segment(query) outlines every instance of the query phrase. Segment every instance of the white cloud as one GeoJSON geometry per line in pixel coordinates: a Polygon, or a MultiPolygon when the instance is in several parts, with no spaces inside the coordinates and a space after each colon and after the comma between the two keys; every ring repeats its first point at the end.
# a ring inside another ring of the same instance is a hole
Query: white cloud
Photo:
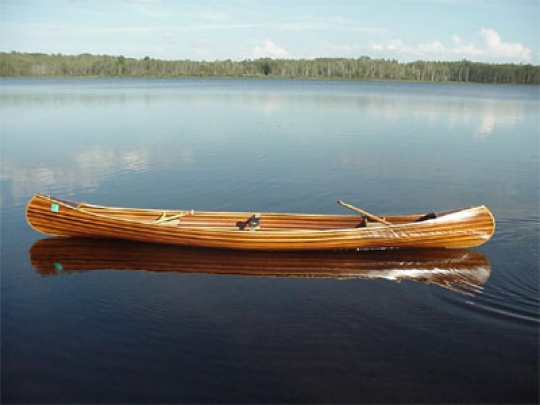
{"type": "Polygon", "coordinates": [[[473,44],[467,44],[461,45],[461,44],[450,50],[453,54],[462,58],[472,57],[482,55],[484,54],[484,50],[477,47],[473,44]]]}
{"type": "Polygon", "coordinates": [[[493,30],[485,28],[481,28],[481,34],[485,40],[487,45],[486,54],[491,57],[510,59],[518,59],[530,61],[531,57],[531,51],[523,46],[522,44],[516,43],[503,43],[498,33],[493,30]]]}
{"type": "Polygon", "coordinates": [[[250,59],[269,58],[273,58],[280,59],[289,57],[289,53],[284,49],[280,47],[270,40],[266,40],[262,46],[257,46],[253,48],[249,57],[250,59]]]}
{"type": "Polygon", "coordinates": [[[531,50],[518,43],[504,43],[497,32],[491,29],[485,28],[481,28],[480,33],[486,45],[480,47],[473,44],[463,44],[463,41],[456,35],[453,36],[455,47],[450,50],[455,55],[459,55],[466,58],[471,57],[480,58],[491,61],[518,62],[531,62],[531,50]]]}
{"type": "Polygon", "coordinates": [[[439,56],[445,52],[445,46],[440,42],[435,40],[429,43],[422,43],[415,45],[409,45],[400,40],[393,40],[383,44],[371,44],[367,49],[378,52],[389,52],[395,55],[403,55],[415,57],[420,57],[439,56]]]}
{"type": "Polygon", "coordinates": [[[519,43],[504,43],[496,31],[483,27],[479,32],[484,44],[465,43],[458,34],[451,36],[451,45],[446,46],[440,41],[435,39],[428,43],[408,44],[399,38],[382,43],[348,45],[324,44],[328,53],[338,56],[354,56],[360,53],[374,53],[376,57],[395,58],[406,60],[422,59],[429,60],[453,60],[470,58],[477,61],[500,62],[512,62],[516,63],[531,62],[532,56],[532,51],[519,43]]]}
{"type": "Polygon", "coordinates": [[[414,51],[415,51],[420,54],[424,54],[435,53],[444,52],[445,48],[441,42],[435,40],[430,43],[426,44],[419,44],[415,47],[414,51]]]}

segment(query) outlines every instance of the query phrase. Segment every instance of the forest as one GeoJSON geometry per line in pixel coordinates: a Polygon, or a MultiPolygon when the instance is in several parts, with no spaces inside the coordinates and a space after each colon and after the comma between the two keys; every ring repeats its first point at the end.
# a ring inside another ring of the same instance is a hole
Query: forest
{"type": "Polygon", "coordinates": [[[540,84],[540,66],[528,64],[493,64],[467,61],[418,61],[405,63],[387,59],[373,59],[367,56],[362,56],[356,59],[344,58],[290,59],[264,59],[237,61],[225,60],[215,61],[167,60],[153,59],[148,56],[139,59],[120,56],[84,54],[73,55],[9,52],[0,52],[0,77],[129,77],[136,78],[151,77],[155,78],[176,77],[214,77],[237,78],[253,77],[315,79],[376,80],[403,81],[499,83],[512,84],[540,84]]]}

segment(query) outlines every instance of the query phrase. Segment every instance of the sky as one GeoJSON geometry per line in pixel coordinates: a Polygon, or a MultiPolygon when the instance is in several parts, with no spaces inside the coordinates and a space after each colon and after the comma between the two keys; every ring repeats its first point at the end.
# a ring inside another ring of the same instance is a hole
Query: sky
{"type": "Polygon", "coordinates": [[[406,62],[417,60],[466,60],[494,63],[525,63],[540,64],[540,0],[160,0],[0,0],[0,51],[34,52],[73,55],[84,53],[173,60],[240,60],[263,58],[309,59],[321,57],[358,58],[362,56],[391,59],[406,62]]]}

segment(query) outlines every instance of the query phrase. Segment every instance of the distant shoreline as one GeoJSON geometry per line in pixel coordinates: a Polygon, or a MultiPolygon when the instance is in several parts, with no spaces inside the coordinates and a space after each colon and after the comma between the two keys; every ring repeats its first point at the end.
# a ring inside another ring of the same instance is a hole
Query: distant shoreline
{"type": "Polygon", "coordinates": [[[519,84],[536,85],[540,84],[540,66],[528,64],[493,64],[467,61],[419,61],[404,63],[386,59],[372,59],[366,56],[355,59],[331,58],[303,59],[262,59],[238,61],[225,60],[212,62],[183,60],[173,61],[154,59],[147,57],[140,59],[119,56],[83,54],[79,55],[69,55],[34,53],[0,52],[0,77],[59,78],[253,78],[376,81],[474,83],[519,84]]]}

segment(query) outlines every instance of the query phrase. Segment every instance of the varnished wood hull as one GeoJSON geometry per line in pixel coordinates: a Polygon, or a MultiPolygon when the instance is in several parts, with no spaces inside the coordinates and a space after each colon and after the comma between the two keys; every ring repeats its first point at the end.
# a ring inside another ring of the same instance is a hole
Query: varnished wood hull
{"type": "Polygon", "coordinates": [[[383,279],[395,281],[410,280],[437,285],[462,292],[479,292],[490,275],[491,267],[485,255],[471,250],[459,249],[402,249],[386,251],[359,251],[279,252],[251,251],[195,248],[117,240],[77,238],[50,238],[37,241],[30,249],[30,261],[41,275],[55,275],[96,270],[108,270],[192,273],[199,274],[275,277],[331,278],[342,279],[383,279]]]}
{"type": "Polygon", "coordinates": [[[491,238],[495,229],[495,221],[490,211],[484,206],[473,207],[442,214],[427,220],[425,214],[414,215],[386,216],[386,220],[393,224],[362,227],[366,218],[356,215],[328,215],[265,213],[261,214],[260,226],[255,230],[246,230],[238,225],[246,221],[253,213],[239,213],[167,210],[154,210],[110,207],[71,202],[42,195],[35,195],[28,204],[26,214],[28,223],[36,230],[45,234],[56,236],[112,238],[199,247],[252,250],[318,250],[416,248],[467,248],[481,245],[491,238]],[[166,219],[175,218],[173,222],[166,219]]]}

